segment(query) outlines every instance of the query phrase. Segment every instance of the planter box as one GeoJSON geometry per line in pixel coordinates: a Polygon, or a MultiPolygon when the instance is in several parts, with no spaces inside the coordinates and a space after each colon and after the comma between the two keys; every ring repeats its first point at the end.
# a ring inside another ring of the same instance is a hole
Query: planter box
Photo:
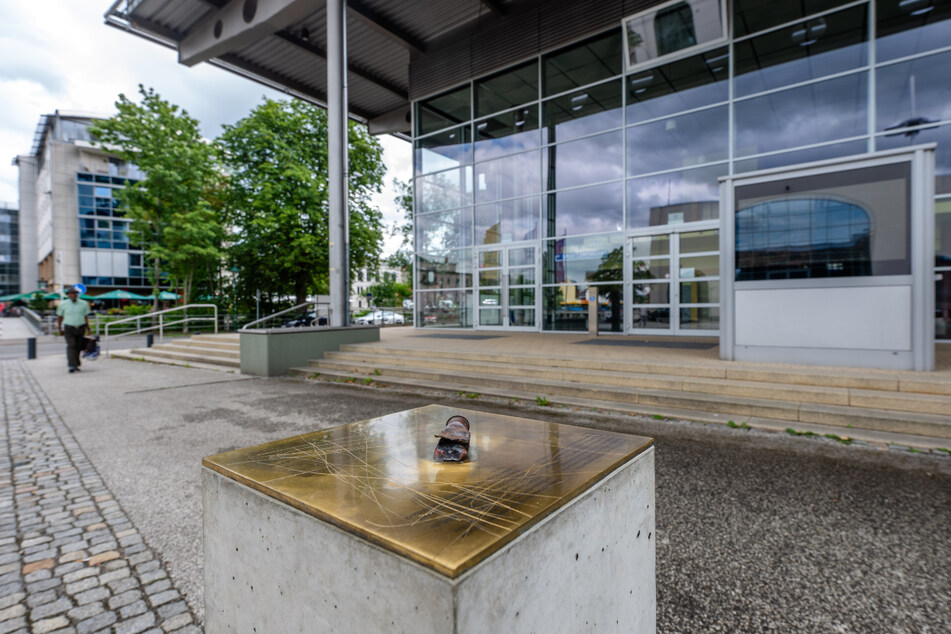
{"type": "Polygon", "coordinates": [[[288,328],[264,329],[257,331],[240,332],[240,345],[241,373],[259,376],[277,376],[286,375],[291,367],[305,365],[311,359],[322,358],[325,352],[339,349],[342,344],[376,342],[380,341],[379,326],[354,326],[342,328],[315,327],[311,328],[288,328]]]}

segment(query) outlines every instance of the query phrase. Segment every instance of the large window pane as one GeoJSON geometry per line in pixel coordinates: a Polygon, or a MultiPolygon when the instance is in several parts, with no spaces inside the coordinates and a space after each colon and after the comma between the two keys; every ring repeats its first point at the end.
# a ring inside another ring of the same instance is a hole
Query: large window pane
{"type": "Polygon", "coordinates": [[[543,329],[550,331],[587,331],[588,296],[594,295],[598,304],[598,332],[621,332],[623,328],[623,292],[621,284],[596,286],[580,285],[565,285],[543,289],[543,329]]]}
{"type": "Polygon", "coordinates": [[[951,267],[951,199],[940,199],[935,202],[936,219],[935,220],[935,267],[951,267]]]}
{"type": "Polygon", "coordinates": [[[417,258],[418,277],[420,288],[436,289],[441,288],[463,288],[472,286],[472,249],[460,249],[437,253],[418,253],[417,258]]]}
{"type": "Polygon", "coordinates": [[[470,92],[469,85],[461,87],[438,96],[427,99],[417,103],[416,112],[416,134],[421,135],[471,120],[470,92]]]}
{"type": "Polygon", "coordinates": [[[867,129],[867,73],[851,75],[737,102],[735,108],[736,156],[743,156],[823,142],[865,134],[867,129]]]}
{"type": "Polygon", "coordinates": [[[471,167],[467,167],[433,174],[416,179],[416,203],[417,211],[421,213],[462,206],[471,202],[472,183],[471,167]]]}
{"type": "Polygon", "coordinates": [[[543,102],[543,116],[544,122],[543,143],[554,143],[591,134],[604,130],[623,126],[621,81],[618,80],[592,87],[543,102]]]}
{"type": "Polygon", "coordinates": [[[452,168],[471,163],[471,134],[470,129],[468,125],[449,130],[415,141],[415,167],[418,175],[452,168]]]}
{"type": "Polygon", "coordinates": [[[627,181],[628,227],[634,228],[718,219],[719,192],[718,177],[728,173],[728,165],[724,164],[652,176],[627,181]]]}
{"type": "Polygon", "coordinates": [[[480,121],[476,122],[475,160],[480,161],[502,155],[538,147],[540,143],[540,134],[538,128],[538,113],[537,104],[532,106],[511,111],[480,121]]]}
{"type": "Polygon", "coordinates": [[[680,284],[680,304],[705,303],[719,303],[719,281],[685,281],[680,284]]]}
{"type": "Polygon", "coordinates": [[[456,210],[416,215],[416,248],[423,252],[436,252],[468,246],[472,245],[472,208],[465,208],[456,210]]]}
{"type": "MultiPolygon", "coordinates": [[[[951,68],[951,52],[940,54],[882,67],[877,69],[876,100],[877,130],[896,129],[944,120],[951,120],[951,78],[948,73],[951,68]]],[[[951,39],[951,30],[948,35],[951,39]]]]}
{"type": "Polygon", "coordinates": [[[615,231],[623,230],[623,191],[621,182],[570,190],[548,195],[546,214],[547,237],[559,237],[569,235],[615,231]]]}
{"type": "Polygon", "coordinates": [[[719,330],[719,308],[709,307],[681,307],[680,312],[680,330],[719,330]]]}
{"type": "Polygon", "coordinates": [[[432,327],[445,328],[449,327],[460,328],[473,327],[472,291],[456,290],[454,291],[424,292],[416,292],[416,325],[423,327],[432,327]]]}
{"type": "Polygon", "coordinates": [[[724,37],[724,28],[721,9],[721,0],[684,0],[671,4],[667,4],[659,9],[642,13],[626,20],[624,24],[629,68],[701,45],[713,42],[724,37]]]}
{"type": "Polygon", "coordinates": [[[736,187],[736,281],[881,275],[906,275],[910,273],[910,167],[907,162],[736,187]]]}
{"type": "Polygon", "coordinates": [[[728,49],[723,47],[682,60],[633,74],[626,78],[627,100],[626,118],[629,124],[721,102],[728,100],[728,49]]]}
{"type": "Polygon", "coordinates": [[[544,283],[580,283],[594,281],[623,281],[623,259],[622,236],[618,233],[608,235],[562,238],[547,241],[544,259],[544,283]]]}
{"type": "Polygon", "coordinates": [[[543,168],[546,175],[546,189],[557,189],[577,186],[614,179],[623,178],[623,132],[617,131],[551,146],[544,151],[545,164],[543,168]]]}
{"type": "Polygon", "coordinates": [[[539,210],[539,197],[529,197],[485,205],[475,206],[475,244],[490,244],[517,241],[538,239],[539,210]]]}
{"type": "Polygon", "coordinates": [[[476,117],[480,117],[523,104],[538,100],[539,95],[538,84],[538,61],[533,61],[475,82],[476,108],[476,117]]]}
{"type": "Polygon", "coordinates": [[[543,60],[544,84],[544,96],[562,93],[576,87],[594,83],[600,80],[621,74],[623,53],[622,48],[621,31],[616,28],[611,31],[546,55],[543,60]]]}
{"type": "Polygon", "coordinates": [[[806,81],[860,67],[867,63],[867,7],[863,5],[840,12],[812,19],[735,44],[735,94],[739,97],[774,88],[806,81]]]}
{"type": "Polygon", "coordinates": [[[680,234],[679,240],[680,254],[684,254],[719,251],[719,231],[714,229],[706,231],[684,233],[680,234]]]}
{"type": "Polygon", "coordinates": [[[951,124],[939,127],[927,127],[923,129],[894,133],[876,138],[876,150],[882,150],[936,142],[937,146],[935,153],[935,194],[946,194],[951,193],[951,124]]]}
{"type": "Polygon", "coordinates": [[[746,172],[805,163],[839,157],[865,153],[868,146],[866,139],[826,145],[800,150],[734,161],[734,173],[738,174],[746,172]]]}
{"type": "Polygon", "coordinates": [[[632,254],[635,259],[667,255],[670,253],[670,238],[668,234],[660,234],[662,235],[644,236],[636,237],[631,239],[632,254]]]}
{"type": "Polygon", "coordinates": [[[876,53],[878,61],[885,61],[919,53],[947,46],[951,40],[951,3],[939,0],[876,0],[877,20],[877,34],[876,53]]]}
{"type": "Polygon", "coordinates": [[[851,2],[851,0],[798,0],[794,2],[770,0],[734,0],[733,4],[734,22],[734,37],[739,37],[792,21],[851,2]]]}
{"type": "Polygon", "coordinates": [[[509,198],[525,196],[538,193],[541,185],[540,168],[540,155],[538,151],[531,151],[475,165],[475,199],[477,203],[489,202],[509,198]]]}
{"type": "Polygon", "coordinates": [[[629,176],[723,160],[728,157],[728,108],[724,106],[679,116],[633,127],[627,129],[627,171],[629,176]]]}

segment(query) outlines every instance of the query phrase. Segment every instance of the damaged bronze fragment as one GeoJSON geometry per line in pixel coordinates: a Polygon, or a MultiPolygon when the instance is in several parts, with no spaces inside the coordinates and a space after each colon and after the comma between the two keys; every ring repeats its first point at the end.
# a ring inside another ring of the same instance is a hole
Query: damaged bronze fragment
{"type": "Polygon", "coordinates": [[[471,434],[469,421],[461,415],[454,415],[448,419],[445,428],[434,436],[440,439],[434,451],[434,460],[441,462],[462,462],[468,455],[471,434]]]}

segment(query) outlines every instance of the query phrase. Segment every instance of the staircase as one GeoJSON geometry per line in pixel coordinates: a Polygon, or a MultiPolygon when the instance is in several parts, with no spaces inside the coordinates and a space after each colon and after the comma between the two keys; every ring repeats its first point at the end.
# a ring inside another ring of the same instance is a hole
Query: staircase
{"type": "Polygon", "coordinates": [[[240,372],[240,340],[238,334],[202,334],[161,344],[154,345],[150,348],[134,348],[130,350],[117,350],[108,352],[110,358],[126,359],[206,369],[222,370],[232,372],[240,372]]]}
{"type": "Polygon", "coordinates": [[[293,374],[333,379],[370,376],[375,383],[511,398],[707,422],[716,422],[828,434],[877,442],[900,442],[895,435],[920,436],[918,446],[951,447],[951,379],[945,374],[715,362],[647,361],[568,357],[560,358],[557,352],[547,355],[426,349],[368,344],[343,345],[342,349],[304,367],[291,369],[293,374]]]}

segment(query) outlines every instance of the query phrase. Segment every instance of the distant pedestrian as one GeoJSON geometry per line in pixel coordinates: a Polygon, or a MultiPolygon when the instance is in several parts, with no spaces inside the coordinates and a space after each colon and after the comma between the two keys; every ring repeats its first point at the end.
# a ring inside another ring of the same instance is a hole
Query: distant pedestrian
{"type": "Polygon", "coordinates": [[[67,356],[69,372],[73,373],[80,370],[80,353],[83,349],[85,344],[85,334],[89,330],[88,317],[90,310],[89,303],[79,298],[80,289],[74,286],[66,290],[67,300],[61,301],[57,309],[57,324],[60,335],[64,335],[67,346],[67,356]]]}

